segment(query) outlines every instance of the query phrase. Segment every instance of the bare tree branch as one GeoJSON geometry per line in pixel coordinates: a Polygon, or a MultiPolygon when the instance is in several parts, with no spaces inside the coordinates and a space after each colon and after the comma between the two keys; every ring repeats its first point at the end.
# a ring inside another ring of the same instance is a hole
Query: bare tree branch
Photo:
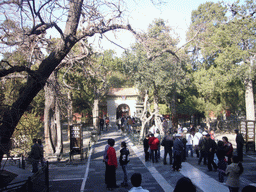
{"type": "Polygon", "coordinates": [[[9,69],[6,69],[0,70],[0,77],[3,77],[8,75],[12,73],[18,72],[22,72],[25,71],[29,73],[31,75],[33,75],[35,72],[26,67],[22,66],[15,66],[9,69]]]}
{"type": "Polygon", "coordinates": [[[188,44],[195,39],[198,34],[199,34],[200,30],[198,30],[193,37],[194,38],[192,38],[188,41],[175,51],[176,54],[177,52],[188,44]]]}

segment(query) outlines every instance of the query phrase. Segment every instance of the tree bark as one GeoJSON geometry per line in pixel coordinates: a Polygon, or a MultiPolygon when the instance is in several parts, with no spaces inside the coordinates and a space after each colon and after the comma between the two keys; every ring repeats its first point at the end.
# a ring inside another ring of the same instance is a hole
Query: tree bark
{"type": "Polygon", "coordinates": [[[161,135],[164,135],[163,126],[161,120],[161,118],[159,112],[159,102],[158,93],[156,89],[154,92],[154,97],[153,95],[154,99],[154,104],[155,120],[155,125],[158,129],[159,130],[161,135]]]}
{"type": "Polygon", "coordinates": [[[246,120],[251,120],[255,121],[255,113],[254,98],[253,89],[252,74],[252,70],[254,63],[255,55],[253,58],[252,55],[249,59],[250,61],[250,65],[248,71],[248,77],[245,81],[245,94],[246,112],[246,120]]]}
{"type": "Polygon", "coordinates": [[[253,84],[251,79],[248,79],[245,84],[245,95],[246,111],[246,120],[255,120],[255,116],[254,99],[253,88],[253,84]]]}
{"type": "Polygon", "coordinates": [[[52,154],[54,153],[58,155],[62,152],[62,146],[63,148],[62,139],[62,135],[61,116],[60,103],[58,98],[59,86],[57,82],[57,73],[55,70],[50,77],[48,82],[46,86],[45,87],[45,115],[44,113],[45,121],[45,150],[46,154],[52,154]]]}
{"type": "Polygon", "coordinates": [[[146,91],[144,99],[144,106],[142,116],[141,115],[140,119],[142,123],[141,129],[140,132],[140,139],[143,139],[145,135],[144,136],[145,132],[145,128],[146,124],[150,119],[148,118],[147,120],[147,115],[148,111],[147,109],[148,95],[147,91],[146,91]]]}
{"type": "Polygon", "coordinates": [[[54,122],[52,119],[52,108],[54,105],[54,98],[51,86],[52,86],[52,81],[52,77],[49,78],[49,83],[45,86],[44,91],[45,89],[45,100],[44,117],[44,125],[45,143],[45,153],[48,154],[53,154],[54,152],[54,146],[52,142],[52,133],[51,128],[54,122]]]}
{"type": "Polygon", "coordinates": [[[173,128],[176,128],[174,129],[178,128],[178,119],[176,105],[176,90],[175,88],[172,94],[171,103],[171,110],[172,120],[173,128]]]}
{"type": "Polygon", "coordinates": [[[69,90],[68,95],[68,107],[67,111],[68,117],[68,139],[70,139],[70,127],[73,123],[73,115],[72,100],[72,94],[71,90],[69,90]]]}
{"type": "Polygon", "coordinates": [[[56,126],[56,139],[55,154],[59,156],[62,152],[63,147],[62,138],[62,130],[61,119],[61,115],[60,106],[58,100],[59,100],[57,96],[55,106],[56,126]]]}
{"type": "Polygon", "coordinates": [[[98,134],[100,132],[99,127],[99,99],[94,99],[93,109],[92,114],[93,112],[93,124],[94,130],[96,130],[98,134]]]}

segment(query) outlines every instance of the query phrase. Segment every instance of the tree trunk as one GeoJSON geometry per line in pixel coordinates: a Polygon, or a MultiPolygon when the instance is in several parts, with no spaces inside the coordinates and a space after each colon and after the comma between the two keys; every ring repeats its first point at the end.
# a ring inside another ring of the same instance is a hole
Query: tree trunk
{"type": "Polygon", "coordinates": [[[59,156],[62,152],[63,147],[62,138],[62,131],[61,120],[61,116],[60,112],[61,113],[59,104],[58,99],[57,97],[56,99],[55,108],[56,124],[56,139],[55,154],[59,156]]]}
{"type": "Polygon", "coordinates": [[[245,85],[245,95],[246,111],[246,120],[255,120],[255,116],[254,99],[253,88],[253,84],[251,79],[248,79],[245,85]]]}
{"type": "Polygon", "coordinates": [[[93,109],[92,114],[93,112],[93,124],[94,130],[96,130],[98,134],[100,132],[99,127],[99,101],[98,99],[94,99],[93,109]]]}
{"type": "Polygon", "coordinates": [[[178,119],[176,107],[176,91],[175,88],[172,94],[171,105],[171,109],[172,121],[173,127],[174,129],[178,128],[178,119]]]}
{"type": "Polygon", "coordinates": [[[71,90],[69,90],[68,95],[68,107],[67,111],[68,117],[68,141],[70,138],[70,127],[73,123],[73,115],[72,100],[72,94],[71,90]]]}
{"type": "Polygon", "coordinates": [[[47,58],[43,60],[38,69],[34,72],[33,76],[29,76],[27,83],[27,85],[23,87],[22,91],[20,91],[18,99],[13,103],[10,109],[4,113],[3,118],[3,122],[0,126],[0,162],[1,162],[3,154],[9,151],[9,142],[14,130],[20,119],[34,98],[38,93],[45,85],[48,78],[54,70],[68,53],[78,40],[75,37],[81,14],[83,0],[77,0],[73,1],[70,1],[69,14],[66,25],[64,35],[65,39],[60,39],[55,49],[47,58]]]}
{"type": "Polygon", "coordinates": [[[155,124],[158,129],[159,130],[161,135],[164,135],[163,126],[161,120],[161,118],[159,112],[159,107],[158,103],[159,105],[158,99],[159,101],[158,97],[158,93],[159,92],[155,91],[154,96],[154,103],[155,119],[155,124]]]}
{"type": "Polygon", "coordinates": [[[254,99],[253,88],[253,84],[251,76],[254,58],[252,57],[250,57],[250,65],[248,75],[248,79],[245,80],[245,95],[246,111],[246,120],[255,120],[255,114],[254,99]]]}
{"type": "Polygon", "coordinates": [[[142,116],[141,115],[140,119],[142,123],[141,129],[140,132],[140,139],[143,139],[145,135],[144,136],[145,132],[145,128],[147,121],[147,115],[148,111],[147,109],[148,95],[147,91],[146,91],[144,99],[144,106],[142,116]]]}
{"type": "Polygon", "coordinates": [[[50,128],[54,125],[54,121],[52,119],[52,109],[54,105],[54,96],[52,90],[52,77],[53,79],[52,75],[49,79],[48,83],[45,87],[45,100],[44,117],[44,124],[45,142],[45,153],[48,154],[53,154],[54,152],[54,145],[51,138],[52,138],[52,128],[50,128]]]}
{"type": "Polygon", "coordinates": [[[44,113],[45,119],[45,142],[46,154],[51,154],[56,153],[54,154],[60,155],[63,146],[62,141],[62,134],[61,117],[60,112],[61,114],[58,96],[59,88],[59,86],[57,82],[57,73],[55,70],[50,77],[48,83],[45,87],[45,115],[44,113]]]}

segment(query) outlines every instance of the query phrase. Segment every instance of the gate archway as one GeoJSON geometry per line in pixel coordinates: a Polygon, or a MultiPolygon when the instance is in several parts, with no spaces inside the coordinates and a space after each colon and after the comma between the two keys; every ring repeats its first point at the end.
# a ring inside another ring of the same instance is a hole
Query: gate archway
{"type": "Polygon", "coordinates": [[[116,119],[120,119],[118,118],[126,116],[131,116],[130,109],[129,105],[125,104],[122,104],[118,106],[116,110],[116,119]]]}

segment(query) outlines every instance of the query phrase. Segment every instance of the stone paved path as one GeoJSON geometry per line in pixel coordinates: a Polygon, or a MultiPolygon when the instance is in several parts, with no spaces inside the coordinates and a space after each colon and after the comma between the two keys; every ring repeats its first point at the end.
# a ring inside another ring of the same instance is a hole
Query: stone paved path
{"type": "MultiPolygon", "coordinates": [[[[189,177],[196,186],[198,192],[207,191],[213,191],[224,192],[229,190],[224,184],[218,182],[218,172],[207,172],[207,166],[201,165],[197,165],[197,157],[189,157],[187,162],[182,163],[182,168],[180,172],[173,172],[170,165],[163,165],[162,160],[158,163],[145,162],[143,150],[141,145],[134,146],[128,137],[123,136],[115,130],[111,130],[108,132],[103,133],[99,141],[94,146],[92,153],[91,159],[90,159],[88,175],[84,181],[84,188],[81,188],[81,191],[92,192],[103,191],[107,191],[104,181],[105,165],[102,160],[104,149],[108,138],[113,138],[116,142],[114,147],[116,150],[117,158],[119,158],[120,152],[120,145],[122,141],[126,141],[128,143],[128,147],[131,153],[130,162],[128,165],[128,176],[129,180],[133,173],[138,172],[142,174],[143,181],[142,182],[142,187],[151,191],[173,191],[176,183],[181,177],[185,176],[189,177]]],[[[244,159],[246,163],[244,165],[245,171],[241,179],[241,188],[247,185],[256,183],[256,178],[254,173],[255,163],[255,157],[245,156],[244,159]]],[[[117,177],[117,183],[119,186],[123,179],[123,173],[121,167],[119,166],[116,173],[117,177]]],[[[113,191],[128,191],[132,186],[130,182],[128,188],[118,188],[113,191]]],[[[161,150],[161,158],[163,155],[163,150],[161,150]]]]}
{"type": "MultiPolygon", "coordinates": [[[[127,140],[124,136],[121,136],[119,132],[111,132],[105,134],[101,136],[100,140],[94,145],[93,149],[93,153],[91,157],[91,162],[90,162],[88,178],[87,179],[84,190],[86,192],[107,191],[106,186],[104,182],[105,176],[104,177],[105,169],[105,165],[103,162],[103,155],[104,149],[107,143],[107,138],[113,138],[116,142],[114,147],[116,151],[117,157],[119,159],[120,151],[120,146],[122,141],[127,140]]],[[[138,172],[142,174],[143,181],[141,186],[151,191],[156,191],[160,192],[164,191],[161,186],[157,183],[155,179],[149,171],[144,165],[142,161],[137,156],[132,149],[128,146],[130,150],[130,162],[127,167],[128,173],[128,178],[130,178],[133,173],[138,172]]],[[[123,173],[121,167],[119,166],[116,172],[117,177],[117,183],[119,186],[123,179],[123,173]]],[[[132,187],[130,182],[128,188],[123,188],[115,189],[115,191],[126,191],[132,187]]]]}

